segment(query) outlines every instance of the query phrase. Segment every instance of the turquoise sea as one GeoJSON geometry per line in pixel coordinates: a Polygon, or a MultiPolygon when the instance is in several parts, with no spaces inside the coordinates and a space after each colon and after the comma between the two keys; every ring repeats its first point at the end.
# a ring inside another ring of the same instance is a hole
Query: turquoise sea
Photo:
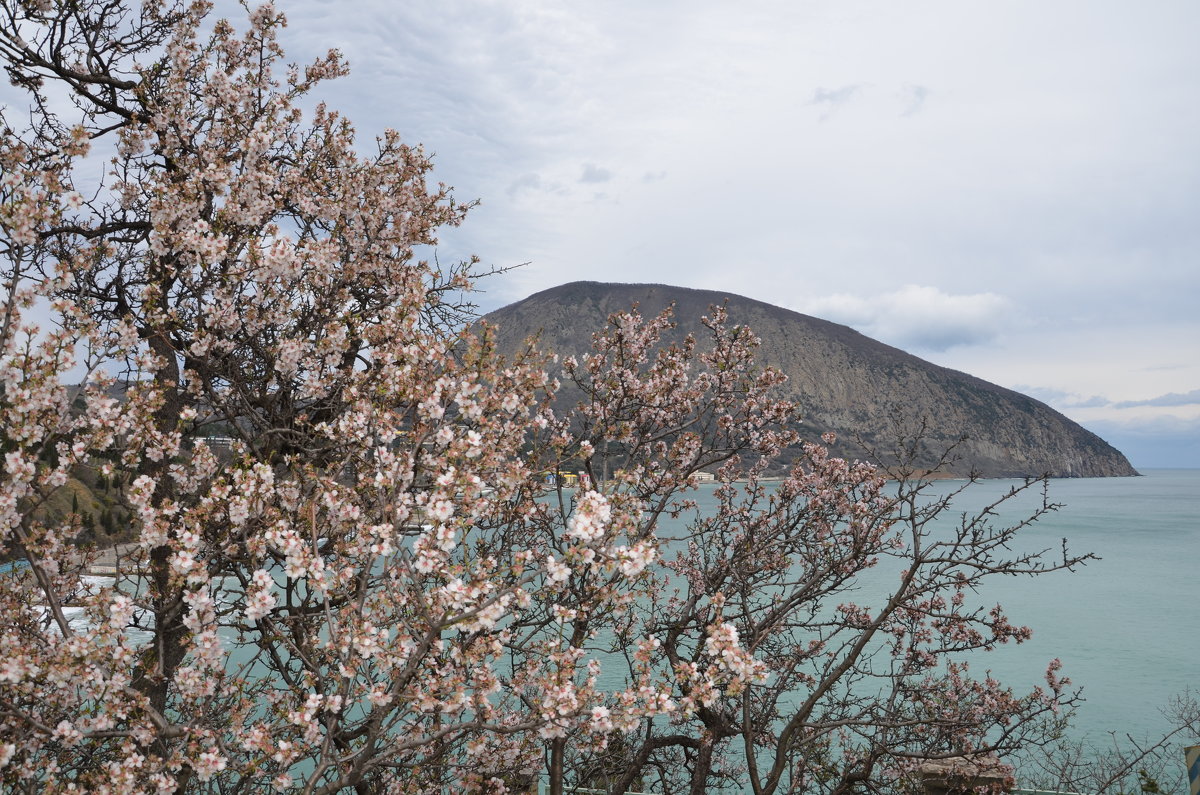
{"type": "MultiPolygon", "coordinates": [[[[1116,739],[1124,746],[1159,739],[1173,727],[1161,712],[1176,695],[1200,691],[1200,469],[1149,469],[1139,477],[1052,480],[1049,485],[1049,500],[1062,506],[1019,533],[1013,551],[1060,551],[1064,537],[1072,554],[1092,553],[1098,558],[1075,570],[993,580],[975,596],[986,608],[1000,602],[1013,623],[1033,628],[1032,640],[969,656],[974,677],[989,671],[1020,694],[1043,684],[1047,662],[1057,657],[1064,663],[1061,673],[1083,688],[1084,703],[1078,708],[1067,739],[1086,743],[1103,755],[1116,739]]],[[[1022,481],[996,479],[980,481],[958,496],[946,519],[953,522],[992,503],[1022,481]]],[[[999,517],[1016,521],[1041,503],[1041,490],[1034,489],[1005,504],[999,517]]],[[[851,598],[857,603],[870,606],[873,590],[892,586],[892,572],[872,571],[851,598]]],[[[696,501],[701,512],[714,507],[713,486],[702,486],[696,501]]],[[[965,484],[953,480],[931,483],[932,493],[949,493],[965,484]]],[[[1176,746],[1200,744],[1200,737],[1179,737],[1176,746]]],[[[1183,787],[1183,755],[1179,751],[1179,783],[1183,787]]],[[[1175,782],[1162,781],[1173,792],[1175,782]]]]}
{"type": "MultiPolygon", "coordinates": [[[[1076,716],[1076,736],[1103,744],[1110,732],[1142,738],[1162,734],[1169,725],[1159,711],[1175,696],[1200,685],[1200,470],[1148,470],[1141,477],[1052,480],[1050,497],[1065,507],[1025,531],[1027,546],[1054,546],[1065,536],[1073,550],[1100,556],[1078,571],[995,583],[994,598],[1008,608],[1013,619],[1034,628],[1032,641],[992,653],[994,671],[1010,682],[1036,681],[1049,657],[1062,658],[1065,673],[1084,688],[1086,701],[1076,716]]],[[[978,493],[996,493],[1006,485],[1001,480],[980,483],[978,493]]]]}
{"type": "MultiPolygon", "coordinates": [[[[1176,695],[1200,687],[1200,469],[1150,469],[1139,477],[1050,480],[1049,499],[1063,506],[1017,534],[1015,551],[1060,550],[1065,537],[1071,553],[1094,553],[1098,558],[1075,570],[993,580],[975,597],[984,607],[1002,603],[1011,621],[1034,629],[1032,640],[968,657],[976,677],[989,669],[1002,681],[1022,692],[1042,683],[1047,663],[1056,656],[1064,662],[1061,673],[1083,688],[1086,701],[1076,715],[1075,738],[1103,743],[1111,732],[1140,738],[1163,734],[1168,726],[1160,711],[1176,695]]],[[[946,518],[952,522],[993,502],[1021,481],[996,479],[976,482],[957,498],[946,518]]],[[[1041,502],[1041,490],[1034,488],[1003,507],[999,519],[1017,520],[1041,502]]],[[[858,604],[871,605],[872,579],[882,588],[892,586],[891,572],[872,572],[852,598],[858,604]]],[[[697,501],[702,512],[713,505],[712,486],[702,486],[697,501]]],[[[959,489],[964,483],[951,480],[932,483],[933,494],[959,489]]]]}
{"type": "MultiPolygon", "coordinates": [[[[1020,691],[1040,682],[1047,660],[1060,657],[1064,673],[1083,689],[1085,701],[1077,712],[1068,739],[1089,743],[1093,755],[1105,756],[1115,743],[1128,750],[1133,742],[1151,744],[1174,727],[1162,712],[1172,699],[1190,690],[1195,697],[1200,688],[1200,469],[1147,469],[1141,477],[1055,480],[1050,482],[1050,498],[1064,507],[1023,532],[1022,549],[1057,547],[1065,536],[1072,551],[1093,553],[1100,557],[1077,571],[998,581],[980,598],[1003,604],[1014,622],[1033,627],[1032,640],[977,656],[972,667],[989,667],[1000,679],[1020,691]]],[[[1200,744],[1200,736],[1176,736],[1159,779],[1167,792],[1187,790],[1182,746],[1200,744]]],[[[977,485],[968,501],[975,507],[1013,485],[1013,481],[986,481],[977,485]]]]}
{"type": "MultiPolygon", "coordinates": [[[[1173,698],[1187,691],[1200,692],[1200,469],[1149,469],[1139,477],[1052,480],[1049,485],[1050,500],[1063,506],[1018,534],[1018,550],[1059,550],[1065,537],[1072,553],[1093,553],[1099,558],[1072,572],[995,580],[977,595],[981,605],[1003,604],[1012,622],[1032,627],[1033,639],[969,658],[976,677],[988,670],[1020,693],[1042,683],[1047,662],[1058,656],[1064,664],[1061,672],[1082,688],[1085,701],[1077,712],[1068,739],[1086,742],[1101,754],[1117,740],[1127,748],[1131,738],[1139,743],[1160,738],[1173,727],[1161,712],[1173,698]]],[[[973,485],[957,499],[952,513],[974,512],[998,498],[1021,481],[987,480],[973,485]]],[[[1019,496],[1001,515],[1016,519],[1040,502],[1040,491],[1019,496]]],[[[945,492],[962,486],[959,481],[932,483],[935,491],[945,492]]],[[[863,593],[853,596],[858,603],[869,603],[870,584],[864,583],[863,593]]],[[[1179,737],[1176,746],[1200,744],[1200,737],[1179,737]]],[[[1185,787],[1182,751],[1178,751],[1179,786],[1185,787]]],[[[1169,791],[1174,791],[1174,782],[1163,780],[1169,791]]]]}
{"type": "MultiPolygon", "coordinates": [[[[1073,553],[1091,552],[1100,557],[1076,571],[995,581],[977,596],[983,605],[1003,604],[1013,622],[1033,627],[1032,640],[970,658],[977,677],[988,669],[1020,693],[1042,683],[1047,662],[1056,656],[1063,661],[1063,673],[1083,687],[1086,700],[1076,715],[1072,738],[1103,746],[1111,741],[1110,733],[1139,740],[1161,736],[1171,727],[1160,712],[1173,697],[1189,689],[1200,690],[1200,470],[1150,469],[1140,477],[1054,480],[1050,484],[1050,499],[1064,506],[1023,531],[1017,540],[1020,550],[1058,549],[1065,536],[1073,553]]],[[[1009,490],[1018,481],[990,480],[974,484],[953,506],[956,513],[978,510],[1009,490]]],[[[1017,499],[1007,515],[1014,519],[1040,499],[1040,492],[1017,499]]],[[[712,486],[702,486],[698,501],[701,510],[712,505],[712,486]]],[[[957,488],[962,483],[947,481],[932,484],[937,491],[957,488]]],[[[869,605],[868,587],[853,600],[869,605]]],[[[1200,737],[1187,737],[1183,744],[1200,743],[1200,737]]]]}

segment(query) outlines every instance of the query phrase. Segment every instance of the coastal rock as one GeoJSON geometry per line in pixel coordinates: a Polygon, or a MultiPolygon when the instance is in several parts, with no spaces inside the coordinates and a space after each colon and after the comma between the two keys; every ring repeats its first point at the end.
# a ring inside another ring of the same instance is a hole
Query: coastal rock
{"type": "Polygon", "coordinates": [[[777,367],[790,377],[781,394],[799,403],[804,436],[815,439],[828,430],[839,434],[835,454],[889,464],[899,438],[921,430],[917,465],[933,467],[943,449],[955,446],[946,474],[964,476],[973,472],[985,477],[1085,477],[1137,475],[1123,454],[1098,437],[1038,400],[963,373],[942,367],[872,339],[848,327],[736,295],[661,285],[574,282],[538,293],[486,316],[498,329],[500,351],[516,351],[529,336],[538,335],[540,348],[566,355],[589,351],[592,333],[606,325],[608,315],[638,304],[641,314],[651,316],[673,303],[678,326],[666,342],[692,332],[703,339],[699,318],[713,305],[727,302],[730,323],[747,325],[761,338],[760,361],[777,367]]]}

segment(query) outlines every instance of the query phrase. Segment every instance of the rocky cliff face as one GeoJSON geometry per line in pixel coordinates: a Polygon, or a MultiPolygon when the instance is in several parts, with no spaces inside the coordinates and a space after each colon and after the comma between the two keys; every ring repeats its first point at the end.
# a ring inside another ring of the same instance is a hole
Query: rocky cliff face
{"type": "Polygon", "coordinates": [[[965,475],[972,471],[987,477],[1053,476],[1060,477],[1124,476],[1137,474],[1118,450],[1041,402],[971,376],[935,365],[842,326],[740,296],[659,285],[629,285],[577,282],[544,291],[486,316],[499,327],[500,350],[516,350],[527,337],[540,333],[540,348],[567,355],[588,351],[592,333],[604,326],[610,313],[628,310],[636,301],[643,315],[652,315],[673,302],[680,337],[692,330],[702,340],[698,318],[727,299],[730,323],[747,325],[762,339],[761,360],[781,369],[790,377],[783,393],[800,404],[804,434],[813,438],[829,430],[840,436],[835,452],[848,457],[869,458],[885,464],[898,436],[924,424],[922,465],[931,465],[939,451],[965,437],[956,449],[950,474],[965,475]],[[874,452],[867,455],[858,439],[874,452]]]}

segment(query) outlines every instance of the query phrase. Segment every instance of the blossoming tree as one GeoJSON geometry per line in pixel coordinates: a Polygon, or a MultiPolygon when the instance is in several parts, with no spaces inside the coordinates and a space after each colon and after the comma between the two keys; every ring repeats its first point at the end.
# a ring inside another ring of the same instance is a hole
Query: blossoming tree
{"type": "Polygon", "coordinates": [[[0,0],[0,52],[11,80],[31,97],[28,124],[10,108],[0,120],[0,253],[4,293],[0,335],[0,543],[28,566],[0,580],[0,781],[26,792],[514,791],[543,776],[554,793],[573,782],[697,792],[734,781],[759,793],[898,788],[922,760],[1007,752],[1040,740],[1046,717],[1073,700],[1051,665],[1046,686],[1021,696],[989,678],[972,679],[961,653],[1028,636],[997,608],[981,609],[970,597],[985,578],[1073,567],[1080,558],[1008,553],[1017,525],[994,525],[989,512],[951,527],[932,524],[948,503],[925,499],[920,480],[889,487],[874,467],[832,459],[815,443],[776,486],[761,481],[780,449],[798,443],[792,406],[770,396],[781,375],[753,364],[754,336],[712,310],[708,339],[662,348],[659,336],[671,319],[616,315],[587,358],[556,363],[532,350],[506,361],[458,300],[478,275],[474,261],[447,268],[419,258],[440,227],[459,224],[467,208],[427,181],[429,160],[390,131],[360,156],[349,123],[320,104],[306,116],[299,105],[318,83],[346,71],[335,51],[304,68],[284,65],[276,34],[285,21],[269,4],[250,10],[245,33],[207,18],[209,3],[0,0]],[[117,574],[72,622],[68,602],[89,562],[76,514],[56,519],[44,506],[84,469],[118,481],[139,540],[117,557],[117,574]],[[878,565],[896,563],[896,581],[861,605],[845,595],[878,565]],[[695,512],[696,472],[719,472],[715,511],[695,512]],[[570,468],[590,475],[578,490],[545,487],[546,475],[570,468]],[[581,402],[570,414],[553,401],[561,377],[581,402]]]}

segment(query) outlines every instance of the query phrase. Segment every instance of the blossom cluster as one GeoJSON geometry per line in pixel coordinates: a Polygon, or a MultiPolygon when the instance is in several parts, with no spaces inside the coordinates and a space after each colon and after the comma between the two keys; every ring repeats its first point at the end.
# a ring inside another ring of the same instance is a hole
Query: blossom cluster
{"type": "Polygon", "coordinates": [[[495,332],[465,303],[479,267],[419,258],[469,208],[429,178],[430,159],[390,130],[364,149],[347,120],[309,96],[321,82],[346,72],[338,52],[289,68],[277,38],[285,18],[269,3],[249,9],[245,32],[207,18],[210,3],[148,0],[136,12],[106,0],[5,4],[0,53],[16,83],[37,92],[49,80],[70,92],[82,113],[68,120],[39,99],[39,121],[0,142],[0,542],[23,572],[0,579],[0,784],[16,791],[160,792],[249,790],[496,791],[527,786],[544,767],[557,787],[601,770],[623,792],[656,770],[664,789],[711,790],[746,769],[771,792],[815,775],[836,783],[892,748],[988,750],[989,730],[1019,726],[1072,701],[1055,664],[1043,689],[1026,696],[943,663],[953,654],[1029,637],[1001,608],[981,609],[966,598],[991,573],[1034,573],[1075,563],[999,558],[1011,529],[965,523],[957,537],[933,536],[916,490],[895,498],[875,466],[833,458],[816,442],[779,454],[799,440],[794,405],[774,394],[784,375],[754,363],[758,337],[714,306],[697,337],[672,338],[673,314],[614,313],[587,354],[557,360],[533,347],[501,358],[495,332]],[[902,572],[897,588],[877,604],[844,601],[866,571],[892,557],[902,572]],[[89,536],[82,513],[56,507],[98,492],[124,524],[118,537],[89,536]],[[110,170],[91,190],[76,184],[93,140],[112,141],[110,170]],[[875,695],[846,695],[869,678],[883,638],[895,672],[875,695]],[[111,581],[86,591],[94,544],[112,547],[111,581]],[[548,488],[543,474],[583,468],[585,486],[548,488]],[[713,511],[697,511],[700,472],[716,473],[713,511]],[[829,737],[849,726],[887,741],[829,737]]]}

